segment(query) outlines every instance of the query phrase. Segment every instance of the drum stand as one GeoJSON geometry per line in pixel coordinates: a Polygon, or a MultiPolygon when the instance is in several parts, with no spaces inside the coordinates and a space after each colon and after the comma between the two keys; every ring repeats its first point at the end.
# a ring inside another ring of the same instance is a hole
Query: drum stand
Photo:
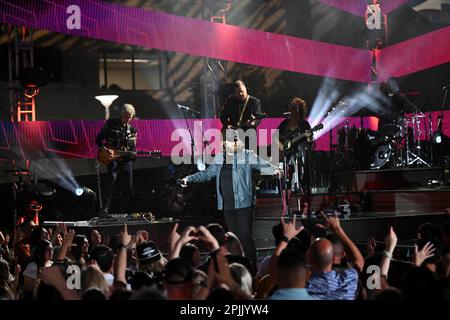
{"type": "Polygon", "coordinates": [[[413,129],[416,129],[417,137],[417,144],[416,148],[417,150],[417,154],[413,153],[409,148],[409,141],[408,134],[406,134],[406,165],[409,166],[415,164],[422,164],[426,166],[430,167],[430,164],[423,159],[422,159],[420,154],[421,150],[421,146],[420,137],[421,133],[420,126],[420,117],[424,116],[422,112],[419,116],[417,112],[415,112],[413,116],[413,129]],[[414,125],[416,125],[416,128],[414,128],[414,125]]]}

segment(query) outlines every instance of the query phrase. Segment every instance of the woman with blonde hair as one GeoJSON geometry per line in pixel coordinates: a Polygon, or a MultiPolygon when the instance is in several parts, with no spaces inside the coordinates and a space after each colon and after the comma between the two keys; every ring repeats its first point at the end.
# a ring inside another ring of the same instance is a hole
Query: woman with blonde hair
{"type": "Polygon", "coordinates": [[[101,290],[107,297],[109,292],[109,287],[107,283],[103,273],[99,268],[93,266],[89,266],[81,272],[81,288],[82,294],[89,289],[93,288],[97,288],[101,290]]]}

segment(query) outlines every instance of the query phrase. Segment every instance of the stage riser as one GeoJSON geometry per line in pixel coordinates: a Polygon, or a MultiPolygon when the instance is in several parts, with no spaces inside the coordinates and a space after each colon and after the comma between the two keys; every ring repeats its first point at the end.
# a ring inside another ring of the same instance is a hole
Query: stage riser
{"type": "Polygon", "coordinates": [[[422,191],[404,192],[376,192],[370,193],[370,199],[371,205],[369,205],[371,211],[404,213],[407,212],[438,212],[450,207],[450,190],[445,191],[422,191]]]}
{"type": "Polygon", "coordinates": [[[336,184],[340,192],[364,192],[374,190],[388,190],[405,189],[423,187],[427,187],[428,180],[439,180],[442,176],[442,168],[428,168],[426,169],[409,169],[387,170],[361,171],[338,173],[336,176],[336,184]]]}
{"type": "MultiPolygon", "coordinates": [[[[441,191],[430,189],[431,190],[411,191],[397,191],[391,190],[377,191],[362,193],[322,194],[313,194],[311,197],[311,203],[310,208],[315,211],[320,209],[335,208],[337,203],[347,202],[351,204],[352,212],[357,212],[356,208],[368,212],[384,212],[407,213],[418,213],[441,212],[446,208],[450,208],[450,189],[446,189],[441,191]]],[[[282,204],[281,200],[278,196],[277,198],[259,198],[257,202],[256,213],[256,217],[278,216],[282,211],[282,204]]],[[[289,206],[292,211],[296,211],[298,207],[296,198],[289,198],[289,206]]]]}

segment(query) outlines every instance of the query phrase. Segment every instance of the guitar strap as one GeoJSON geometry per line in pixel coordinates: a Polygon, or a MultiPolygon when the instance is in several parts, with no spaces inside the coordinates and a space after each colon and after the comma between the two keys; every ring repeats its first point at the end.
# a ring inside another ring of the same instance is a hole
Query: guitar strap
{"type": "Polygon", "coordinates": [[[237,125],[237,127],[240,127],[241,126],[244,113],[247,107],[250,96],[248,95],[243,108],[240,115],[237,125]]]}

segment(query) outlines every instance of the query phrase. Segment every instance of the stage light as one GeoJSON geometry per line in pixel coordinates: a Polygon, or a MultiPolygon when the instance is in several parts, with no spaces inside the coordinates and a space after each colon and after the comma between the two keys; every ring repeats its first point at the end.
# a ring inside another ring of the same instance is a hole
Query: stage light
{"type": "Polygon", "coordinates": [[[95,192],[93,191],[89,188],[82,186],[78,186],[74,191],[75,195],[78,197],[88,194],[94,194],[95,196],[95,192]]]}
{"type": "Polygon", "coordinates": [[[315,133],[314,138],[317,139],[345,121],[349,117],[351,117],[359,113],[368,113],[378,114],[386,111],[383,106],[387,104],[387,98],[383,95],[381,91],[376,89],[368,91],[368,89],[360,88],[344,95],[341,94],[334,79],[325,79],[314,102],[309,116],[309,120],[312,127],[322,122],[324,129],[315,133]]]}
{"type": "Polygon", "coordinates": [[[435,144],[439,144],[442,143],[442,133],[438,130],[433,133],[433,141],[435,144]]]}
{"type": "Polygon", "coordinates": [[[95,192],[90,189],[89,188],[80,186],[75,189],[73,193],[77,196],[75,198],[76,208],[81,211],[90,211],[96,206],[97,202],[97,196],[95,192]]]}
{"type": "Polygon", "coordinates": [[[120,96],[116,95],[111,95],[106,94],[102,95],[99,95],[95,96],[95,99],[99,101],[105,108],[105,118],[106,120],[109,119],[110,115],[110,109],[109,111],[111,104],[120,96]]]}
{"type": "Polygon", "coordinates": [[[79,187],[75,189],[75,195],[77,196],[81,196],[84,192],[84,188],[79,187]]]}

